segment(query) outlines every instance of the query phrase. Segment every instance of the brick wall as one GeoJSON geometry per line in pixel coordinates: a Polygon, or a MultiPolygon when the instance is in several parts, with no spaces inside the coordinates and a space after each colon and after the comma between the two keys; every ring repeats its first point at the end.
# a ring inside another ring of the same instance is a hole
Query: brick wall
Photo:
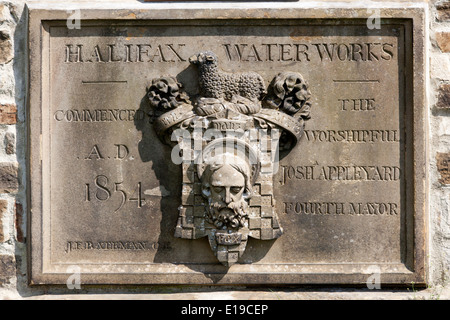
{"type": "Polygon", "coordinates": [[[25,34],[26,26],[22,17],[23,7],[23,1],[15,1],[13,2],[0,2],[0,298],[16,296],[19,288],[26,279],[21,272],[25,269],[19,261],[26,261],[26,253],[25,244],[26,240],[24,208],[21,204],[24,200],[24,184],[20,174],[25,171],[23,155],[25,148],[24,138],[25,132],[24,116],[26,91],[25,85],[26,81],[25,62],[26,53],[25,48],[25,34]]]}
{"type": "Polygon", "coordinates": [[[447,176],[449,168],[447,160],[450,160],[450,1],[432,1],[430,5],[430,41],[429,46],[430,68],[429,104],[430,116],[430,216],[430,272],[433,282],[448,285],[450,274],[450,243],[449,239],[450,233],[450,181],[447,176]]]}

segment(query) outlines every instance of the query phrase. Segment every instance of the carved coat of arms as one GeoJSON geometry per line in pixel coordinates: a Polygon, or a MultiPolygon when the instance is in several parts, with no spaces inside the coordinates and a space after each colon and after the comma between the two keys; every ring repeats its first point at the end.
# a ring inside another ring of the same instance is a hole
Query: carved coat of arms
{"type": "Polygon", "coordinates": [[[301,74],[293,72],[282,72],[275,76],[268,86],[260,75],[254,72],[226,73],[219,68],[217,56],[212,52],[202,52],[190,58],[189,62],[197,67],[199,95],[189,97],[182,84],[175,77],[169,76],[153,79],[148,91],[148,97],[154,113],[154,128],[163,142],[173,146],[171,159],[182,167],[182,196],[178,220],[175,229],[175,237],[190,239],[208,238],[211,249],[222,264],[228,267],[236,263],[243,254],[249,237],[262,240],[270,240],[280,237],[283,233],[275,207],[273,188],[273,175],[277,171],[279,151],[292,149],[302,135],[305,122],[310,116],[310,91],[301,74]]]}

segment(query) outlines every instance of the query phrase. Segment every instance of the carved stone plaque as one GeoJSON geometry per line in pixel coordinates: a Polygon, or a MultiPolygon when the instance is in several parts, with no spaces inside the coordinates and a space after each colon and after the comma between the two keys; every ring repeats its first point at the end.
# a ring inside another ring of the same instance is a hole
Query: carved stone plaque
{"type": "Polygon", "coordinates": [[[269,9],[247,9],[245,16],[233,9],[195,10],[179,9],[145,10],[84,10],[79,27],[67,27],[67,11],[43,10],[36,4],[30,8],[29,177],[30,284],[65,284],[69,276],[79,271],[82,284],[365,284],[375,273],[382,283],[396,284],[425,281],[426,235],[426,139],[424,101],[423,15],[420,9],[382,10],[378,28],[369,28],[367,10],[269,9]]]}

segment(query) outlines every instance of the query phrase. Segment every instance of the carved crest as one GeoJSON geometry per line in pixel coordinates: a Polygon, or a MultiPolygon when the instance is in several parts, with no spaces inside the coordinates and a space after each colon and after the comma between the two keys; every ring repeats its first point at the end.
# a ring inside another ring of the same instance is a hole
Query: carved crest
{"type": "Polygon", "coordinates": [[[273,188],[273,176],[277,169],[279,149],[291,150],[302,135],[305,121],[309,119],[311,106],[308,85],[300,73],[282,72],[275,76],[267,88],[264,79],[256,72],[228,73],[219,69],[217,56],[212,52],[201,52],[188,60],[197,67],[200,96],[189,97],[182,85],[175,77],[168,76],[154,79],[148,90],[148,97],[155,114],[154,128],[162,141],[173,146],[174,162],[181,164],[183,174],[181,203],[178,220],[175,230],[175,237],[190,239],[208,238],[211,249],[222,264],[228,267],[236,263],[243,254],[249,237],[262,240],[276,239],[283,234],[275,207],[273,188]]]}

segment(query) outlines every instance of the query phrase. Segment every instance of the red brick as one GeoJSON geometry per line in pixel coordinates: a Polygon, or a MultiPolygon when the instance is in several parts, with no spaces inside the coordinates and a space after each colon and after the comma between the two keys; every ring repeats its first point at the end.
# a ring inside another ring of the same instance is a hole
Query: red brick
{"type": "Polygon", "coordinates": [[[22,225],[23,225],[23,208],[22,204],[18,203],[16,203],[15,206],[15,222],[16,234],[16,238],[18,242],[24,243],[25,241],[24,233],[22,225]]]}
{"type": "Polygon", "coordinates": [[[0,104],[0,124],[8,124],[8,125],[17,123],[17,108],[15,104],[0,104]]]}
{"type": "Polygon", "coordinates": [[[437,32],[436,35],[436,40],[438,45],[442,52],[446,52],[444,53],[450,52],[450,32],[437,32]]]}

